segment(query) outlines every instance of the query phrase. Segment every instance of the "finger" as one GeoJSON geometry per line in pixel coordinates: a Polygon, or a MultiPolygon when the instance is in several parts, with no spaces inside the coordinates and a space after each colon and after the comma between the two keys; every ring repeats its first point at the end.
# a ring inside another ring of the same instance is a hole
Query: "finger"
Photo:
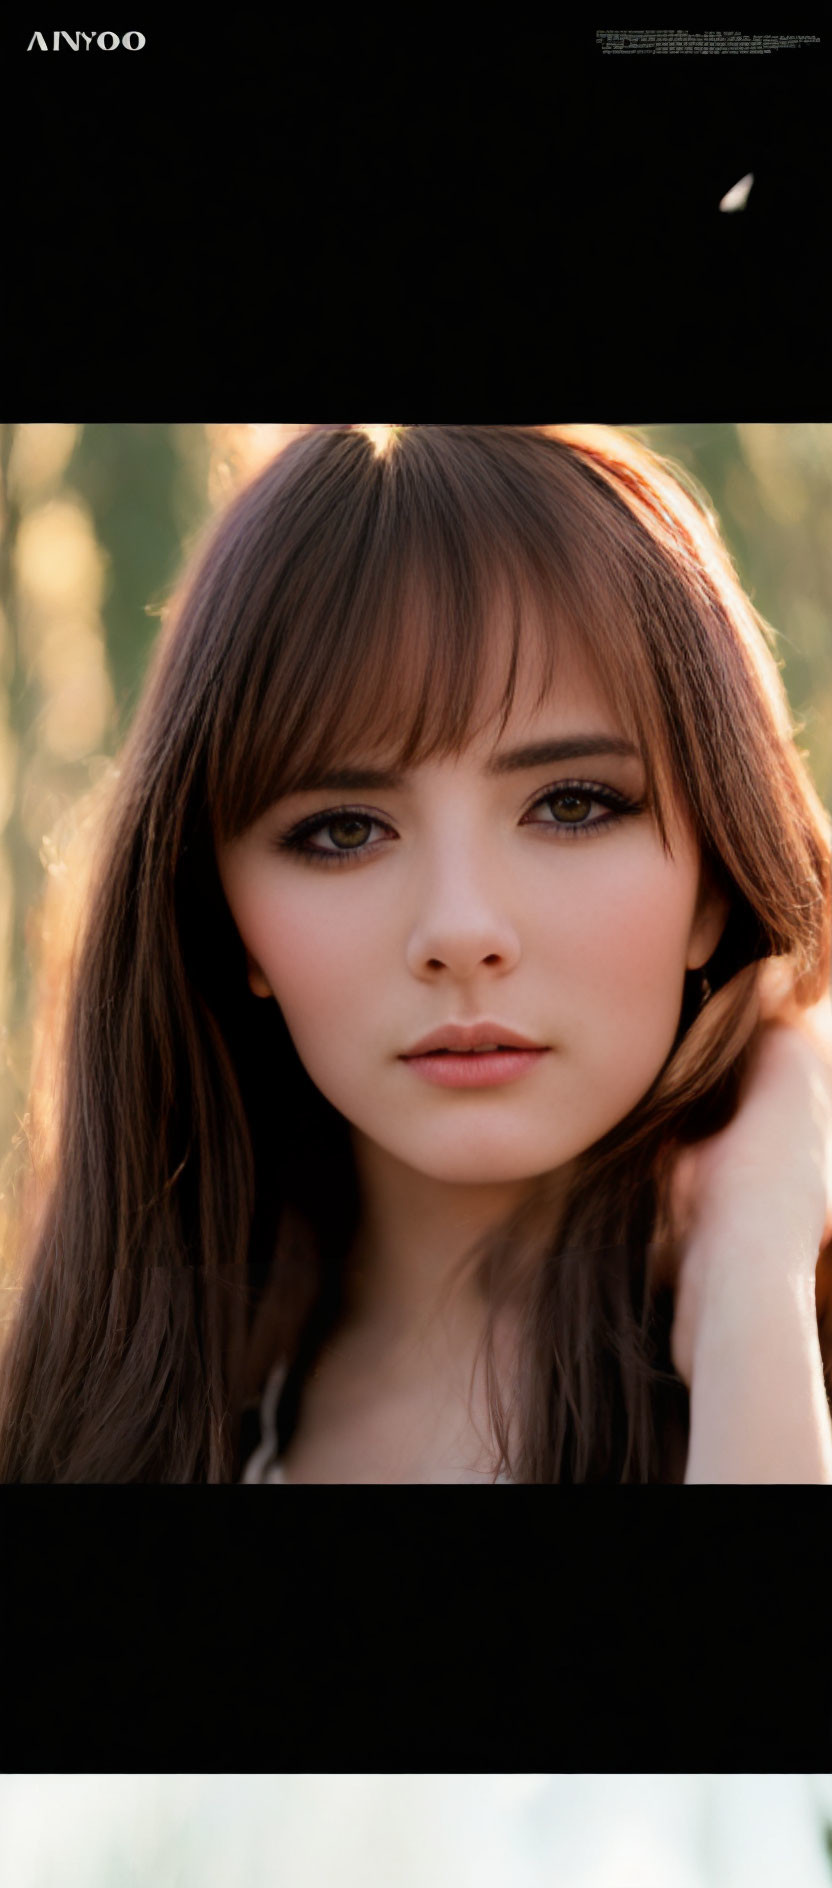
{"type": "Polygon", "coordinates": [[[758,990],[761,1020],[791,1019],[791,1015],[797,1008],[794,999],[794,973],[787,959],[779,958],[768,958],[760,964],[758,972],[758,990]]]}

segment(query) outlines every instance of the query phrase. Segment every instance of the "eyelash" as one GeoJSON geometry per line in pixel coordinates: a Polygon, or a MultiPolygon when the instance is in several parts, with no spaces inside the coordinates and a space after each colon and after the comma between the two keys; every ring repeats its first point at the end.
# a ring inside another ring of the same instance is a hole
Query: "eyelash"
{"type": "MultiPolygon", "coordinates": [[[[586,781],[560,781],[535,798],[521,822],[546,826],[571,842],[608,829],[624,818],[642,813],[645,802],[632,800],[610,788],[586,781]],[[578,795],[608,808],[607,816],[574,825],[562,825],[555,821],[530,821],[527,816],[541,806],[566,795],[578,795]]],[[[337,866],[369,856],[373,848],[368,844],[353,848],[327,850],[307,844],[310,838],[341,819],[356,818],[380,827],[385,825],[376,815],[359,806],[344,806],[311,816],[274,841],[275,850],[290,852],[312,865],[337,866]]]]}

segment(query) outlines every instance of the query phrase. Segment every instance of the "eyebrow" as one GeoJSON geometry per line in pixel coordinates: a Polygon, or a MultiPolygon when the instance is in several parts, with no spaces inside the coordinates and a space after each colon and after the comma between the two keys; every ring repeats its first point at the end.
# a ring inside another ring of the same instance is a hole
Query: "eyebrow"
{"type": "MultiPolygon", "coordinates": [[[[556,740],[544,740],[494,754],[485,768],[487,775],[498,776],[570,760],[612,756],[641,760],[638,748],[621,736],[589,733],[573,735],[556,740]]],[[[406,776],[402,771],[361,768],[340,768],[303,778],[294,789],[297,793],[322,790],[331,791],[394,790],[404,786],[406,776]]]]}

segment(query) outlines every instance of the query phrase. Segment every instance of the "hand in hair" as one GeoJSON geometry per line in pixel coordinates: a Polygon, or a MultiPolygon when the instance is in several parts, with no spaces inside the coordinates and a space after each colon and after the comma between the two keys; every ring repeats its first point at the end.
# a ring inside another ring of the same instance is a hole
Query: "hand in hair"
{"type": "Polygon", "coordinates": [[[681,1154],[673,1177],[672,1208],[680,1248],[672,1347],[674,1365],[692,1392],[689,1480],[832,1481],[832,1437],[817,1330],[816,1281],[820,1251],[832,1238],[832,1006],[829,998],[802,1012],[790,998],[775,1004],[770,986],[762,992],[762,1025],[750,1057],[741,1104],[727,1128],[681,1154]]]}
{"type": "Polygon", "coordinates": [[[726,1263],[733,1238],[739,1232],[744,1245],[755,1231],[764,1231],[768,1248],[774,1226],[782,1233],[784,1267],[813,1280],[820,1249],[832,1236],[832,1005],[828,996],[811,1009],[764,1022],[752,1053],[740,1107],[727,1128],[682,1152],[673,1171],[672,1204],[675,1231],[683,1249],[677,1277],[673,1348],[675,1366],[687,1384],[703,1295],[712,1269],[726,1263]]]}

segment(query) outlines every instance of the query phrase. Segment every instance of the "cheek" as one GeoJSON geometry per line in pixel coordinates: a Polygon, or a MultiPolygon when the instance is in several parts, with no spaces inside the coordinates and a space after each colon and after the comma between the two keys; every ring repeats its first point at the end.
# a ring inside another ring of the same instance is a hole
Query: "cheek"
{"type": "Polygon", "coordinates": [[[237,927],[248,949],[262,969],[289,1024],[314,1034],[317,1024],[327,1027],[334,1017],[343,1028],[363,988],[373,991],[376,975],[376,959],[382,956],[384,948],[379,926],[367,922],[366,914],[342,898],[334,919],[331,899],[332,887],[317,880],[309,885],[299,882],[240,887],[232,907],[237,927]]]}
{"type": "Polygon", "coordinates": [[[630,1110],[655,1079],[670,1052],[677,1031],[684,987],[687,952],[696,894],[696,873],[680,872],[651,850],[646,857],[633,849],[612,868],[612,860],[593,878],[587,868],[582,894],[551,914],[548,953],[552,989],[562,993],[563,1005],[554,1018],[555,1027],[562,1023],[565,1048],[571,1052],[572,1071],[585,1077],[587,1106],[604,1112],[600,1129],[594,1118],[587,1132],[590,1140],[630,1110]]]}
{"type": "MultiPolygon", "coordinates": [[[[570,973],[581,987],[592,989],[600,1002],[625,994],[650,996],[662,991],[680,993],[684,977],[696,892],[694,876],[654,857],[652,846],[646,857],[623,849],[613,868],[608,860],[604,870],[586,871],[580,881],[571,883],[569,898],[551,900],[545,917],[551,958],[567,960],[570,973]]],[[[605,840],[586,842],[603,846],[605,840]]]]}

